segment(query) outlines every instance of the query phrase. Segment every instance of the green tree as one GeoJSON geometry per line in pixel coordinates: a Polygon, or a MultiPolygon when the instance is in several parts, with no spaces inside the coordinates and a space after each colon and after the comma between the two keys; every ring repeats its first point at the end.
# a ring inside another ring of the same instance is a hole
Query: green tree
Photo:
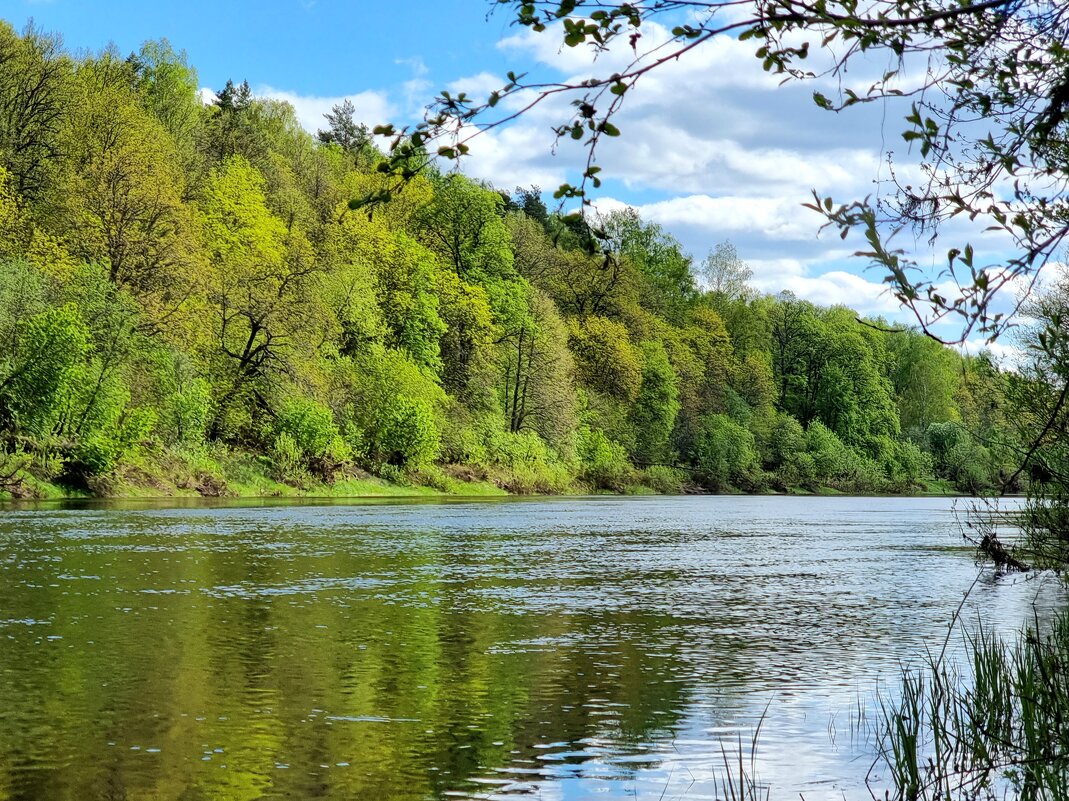
{"type": "Polygon", "coordinates": [[[203,112],[203,106],[198,96],[199,84],[196,70],[190,66],[186,51],[175,51],[167,39],[146,41],[139,50],[136,57],[138,77],[138,87],[144,99],[144,106],[160,123],[169,134],[189,169],[193,168],[192,160],[196,134],[203,112]]]}
{"type": "Polygon", "coordinates": [[[891,376],[903,431],[917,441],[933,423],[961,420],[956,399],[963,372],[960,356],[917,331],[903,331],[886,339],[891,361],[891,376]]]}
{"type": "Polygon", "coordinates": [[[77,371],[89,350],[89,332],[75,305],[67,304],[61,307],[43,311],[24,320],[14,330],[14,346],[0,364],[3,374],[0,384],[0,426],[10,434],[25,433],[36,437],[50,433],[56,414],[67,395],[77,371]]]}
{"type": "Polygon", "coordinates": [[[639,294],[643,303],[653,311],[677,321],[696,296],[696,290],[690,257],[683,253],[680,244],[657,224],[642,221],[635,209],[628,208],[621,211],[610,212],[603,221],[604,235],[611,251],[632,263],[643,278],[648,291],[639,294]]]}
{"type": "Polygon", "coordinates": [[[69,99],[72,62],[62,51],[58,38],[43,34],[30,24],[20,37],[4,20],[0,23],[0,161],[12,178],[15,193],[35,202],[44,202],[55,188],[65,156],[61,139],[61,132],[69,99]]]}
{"type": "Polygon", "coordinates": [[[574,363],[568,348],[567,330],[551,300],[537,289],[532,289],[529,298],[529,313],[517,329],[502,345],[504,355],[503,407],[509,431],[515,433],[528,430],[538,433],[545,441],[559,449],[571,442],[576,423],[576,403],[573,381],[574,363]]]}
{"type": "Polygon", "coordinates": [[[232,404],[247,391],[255,391],[253,384],[273,367],[280,367],[287,352],[307,346],[315,324],[308,292],[317,268],[304,238],[290,231],[267,207],[263,178],[246,160],[235,156],[213,171],[208,180],[200,210],[200,220],[210,260],[209,299],[214,319],[213,332],[218,353],[225,359],[223,379],[218,385],[213,435],[221,436],[226,428],[225,418],[232,404]]]}
{"type": "Polygon", "coordinates": [[[643,342],[641,348],[644,363],[639,391],[630,409],[630,415],[636,433],[634,457],[638,463],[650,464],[670,460],[669,442],[680,408],[678,378],[670,363],[664,347],[660,342],[643,342]]]}
{"type": "Polygon", "coordinates": [[[462,175],[451,174],[435,181],[433,201],[417,216],[416,225],[423,241],[463,278],[502,277],[513,273],[513,259],[508,232],[504,222],[504,201],[498,193],[482,187],[462,175]]]}
{"type": "Polygon", "coordinates": [[[374,151],[371,142],[370,132],[366,126],[355,121],[356,108],[350,99],[345,99],[342,103],[333,105],[330,112],[323,114],[328,127],[318,130],[316,135],[319,141],[325,144],[335,144],[351,156],[369,158],[374,151]]]}
{"type": "Polygon", "coordinates": [[[694,450],[695,463],[704,481],[715,489],[722,490],[732,486],[747,488],[751,486],[757,466],[757,454],[753,434],[724,414],[711,414],[703,418],[698,433],[694,450]]]}
{"type": "Polygon", "coordinates": [[[130,288],[160,315],[169,314],[191,294],[190,278],[199,276],[195,227],[188,207],[182,201],[184,189],[180,160],[169,132],[140,107],[140,100],[133,90],[129,65],[108,54],[79,64],[64,148],[77,167],[77,173],[68,186],[67,217],[71,252],[87,261],[108,264],[110,280],[117,286],[130,288]]]}

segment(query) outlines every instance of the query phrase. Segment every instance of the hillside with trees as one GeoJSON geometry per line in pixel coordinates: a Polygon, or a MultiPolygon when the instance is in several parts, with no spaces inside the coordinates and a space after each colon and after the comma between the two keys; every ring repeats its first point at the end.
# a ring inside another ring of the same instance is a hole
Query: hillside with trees
{"type": "Polygon", "coordinates": [[[136,53],[73,57],[47,34],[0,25],[0,483],[7,494],[280,492],[375,480],[462,492],[469,482],[519,492],[655,490],[913,492],[932,484],[969,493],[1026,480],[1013,472],[1019,453],[1005,399],[1011,378],[984,355],[967,358],[914,330],[896,331],[847,309],[754,292],[746,265],[726,242],[695,263],[668,231],[627,209],[593,223],[548,210],[537,186],[504,192],[455,173],[414,165],[403,192],[393,194],[376,145],[348,103],[335,107],[316,136],[303,130],[289,104],[254,97],[247,84],[228,82],[210,105],[201,102],[195,70],[166,41],[148,42],[136,53]]]}

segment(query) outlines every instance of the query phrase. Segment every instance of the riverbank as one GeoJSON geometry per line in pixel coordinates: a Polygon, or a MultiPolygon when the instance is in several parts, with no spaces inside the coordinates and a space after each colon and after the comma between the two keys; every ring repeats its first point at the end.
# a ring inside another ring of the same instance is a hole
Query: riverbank
{"type": "Polygon", "coordinates": [[[144,449],[107,475],[79,481],[66,480],[55,468],[39,460],[28,461],[0,482],[0,500],[218,498],[343,497],[478,497],[516,495],[673,495],[696,494],[803,495],[811,496],[849,494],[941,496],[960,496],[950,482],[930,478],[910,491],[882,492],[862,487],[838,487],[789,484],[772,477],[766,485],[746,488],[701,486],[688,472],[663,466],[644,469],[635,468],[601,481],[591,481],[537,464],[494,465],[434,465],[411,471],[385,465],[375,474],[353,465],[339,465],[323,474],[305,470],[284,472],[266,456],[222,446],[205,446],[194,450],[144,449]]]}

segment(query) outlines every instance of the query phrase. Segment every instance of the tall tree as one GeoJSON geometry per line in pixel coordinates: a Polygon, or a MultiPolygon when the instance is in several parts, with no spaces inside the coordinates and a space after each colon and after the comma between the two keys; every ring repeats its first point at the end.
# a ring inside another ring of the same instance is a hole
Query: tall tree
{"type": "Polygon", "coordinates": [[[717,300],[732,301],[749,299],[756,293],[748,284],[753,277],[753,272],[738,255],[736,247],[732,243],[724,241],[718,244],[706,257],[700,266],[699,273],[704,280],[706,289],[715,296],[717,300]]]}
{"type": "Polygon", "coordinates": [[[217,352],[223,358],[222,371],[227,380],[220,382],[213,432],[217,437],[227,432],[226,416],[234,403],[248,391],[265,403],[256,382],[286,365],[286,356],[318,342],[312,333],[316,322],[309,290],[317,267],[310,255],[307,241],[287,230],[285,224],[268,210],[263,178],[246,160],[235,156],[213,171],[208,181],[201,207],[201,223],[212,269],[209,294],[213,317],[217,352]]]}
{"type": "Polygon", "coordinates": [[[73,68],[71,60],[63,53],[58,39],[41,33],[34,27],[28,26],[21,37],[5,21],[0,21],[0,160],[11,176],[17,193],[29,200],[40,202],[54,186],[62,157],[61,128],[69,100],[70,78],[73,68]]]}
{"type": "Polygon", "coordinates": [[[356,108],[350,99],[345,99],[342,103],[333,105],[331,111],[323,115],[327,122],[327,128],[317,130],[317,137],[320,142],[327,144],[335,144],[351,155],[356,156],[366,149],[370,144],[370,133],[365,125],[358,123],[355,119],[356,108]]]}
{"type": "Polygon", "coordinates": [[[133,78],[127,63],[108,54],[87,61],[78,68],[64,144],[76,173],[66,199],[69,249],[86,260],[107,264],[110,280],[118,287],[128,287],[159,315],[171,313],[188,297],[200,271],[197,263],[196,234],[189,210],[182,202],[184,176],[173,140],[162,124],[142,110],[131,82],[133,78]]]}
{"type": "Polygon", "coordinates": [[[633,208],[608,213],[602,223],[608,247],[621,258],[627,259],[644,279],[645,289],[641,294],[641,302],[656,313],[662,314],[674,321],[680,321],[688,305],[697,297],[690,257],[683,253],[680,243],[657,224],[643,221],[633,208]]]}

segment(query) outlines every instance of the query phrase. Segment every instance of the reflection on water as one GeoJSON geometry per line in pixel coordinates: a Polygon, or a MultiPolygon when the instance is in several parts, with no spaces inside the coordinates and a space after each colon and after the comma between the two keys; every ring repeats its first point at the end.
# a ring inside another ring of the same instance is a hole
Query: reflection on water
{"type": "Polygon", "coordinates": [[[900,666],[946,638],[948,621],[975,580],[962,617],[1014,629],[1034,612],[1062,603],[1058,582],[981,576],[962,543],[950,500],[706,497],[215,508],[38,510],[0,512],[0,799],[198,799],[714,798],[726,751],[745,743],[764,714],[755,768],[774,798],[861,798],[873,753],[863,725],[878,684],[893,686],[900,666]]]}

